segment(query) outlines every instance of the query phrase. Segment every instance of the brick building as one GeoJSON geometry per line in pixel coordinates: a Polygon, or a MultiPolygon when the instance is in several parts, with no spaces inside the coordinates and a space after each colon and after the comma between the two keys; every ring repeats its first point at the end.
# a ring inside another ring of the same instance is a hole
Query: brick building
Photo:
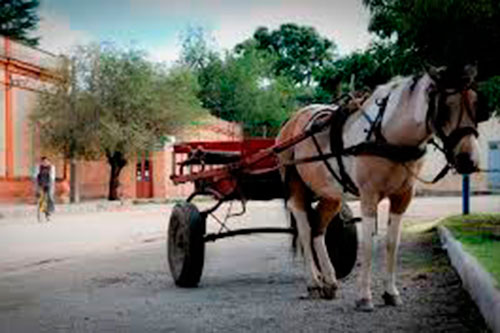
{"type": "MultiPolygon", "coordinates": [[[[64,62],[64,58],[10,40],[0,36],[0,114],[0,202],[31,202],[34,198],[32,179],[34,167],[42,154],[51,156],[57,171],[57,182],[56,191],[58,199],[64,201],[68,199],[69,191],[69,167],[67,162],[40,147],[39,138],[35,127],[30,126],[29,115],[36,105],[37,99],[41,87],[57,80],[56,69],[64,62]]],[[[140,154],[123,169],[120,178],[120,190],[123,198],[169,198],[185,196],[191,192],[192,185],[174,186],[169,178],[172,167],[172,142],[152,152],[140,154]]],[[[242,136],[241,128],[237,125],[207,115],[176,134],[175,141],[217,141],[240,140],[242,136]]],[[[107,196],[110,169],[105,160],[97,161],[80,161],[77,166],[80,192],[82,199],[102,198],[107,196]]],[[[491,169],[500,169],[500,121],[496,118],[480,125],[481,167],[491,169]]],[[[418,184],[418,192],[429,192],[456,193],[461,190],[461,176],[450,174],[435,185],[418,184]]],[[[500,174],[489,174],[479,173],[472,176],[471,186],[473,191],[485,192],[500,188],[500,174]]],[[[438,173],[444,162],[444,156],[430,148],[421,177],[429,180],[438,173]]]]}
{"type": "MultiPolygon", "coordinates": [[[[0,202],[34,202],[34,188],[32,180],[34,168],[38,162],[41,155],[48,155],[56,166],[56,196],[59,201],[67,201],[69,194],[69,164],[53,152],[47,151],[40,146],[39,137],[35,126],[30,126],[29,115],[36,106],[37,96],[41,91],[42,86],[59,79],[56,69],[63,65],[65,59],[47,52],[33,48],[0,36],[0,111],[0,202]]],[[[172,155],[171,143],[153,152],[142,154],[129,162],[120,175],[120,190],[123,198],[150,197],[161,198],[178,197],[190,191],[190,186],[174,187],[169,179],[172,155]]],[[[181,131],[175,136],[176,141],[189,140],[237,140],[242,136],[238,126],[207,115],[181,131]]],[[[78,178],[81,198],[86,199],[107,197],[110,168],[104,159],[97,161],[80,161],[77,166],[78,178]]]]}

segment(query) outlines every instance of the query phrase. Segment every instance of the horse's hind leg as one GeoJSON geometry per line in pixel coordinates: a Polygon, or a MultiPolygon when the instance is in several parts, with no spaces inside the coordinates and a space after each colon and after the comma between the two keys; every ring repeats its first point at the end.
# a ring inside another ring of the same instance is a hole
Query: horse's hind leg
{"type": "Polygon", "coordinates": [[[287,206],[293,215],[296,221],[298,234],[301,246],[303,251],[306,267],[308,271],[307,283],[310,296],[315,297],[320,297],[323,285],[320,272],[316,266],[312,252],[311,239],[311,228],[308,219],[307,211],[310,210],[310,203],[307,194],[307,189],[300,179],[299,180],[296,176],[288,180],[289,193],[289,197],[287,201],[287,206]]]}
{"type": "Polygon", "coordinates": [[[323,280],[326,284],[323,288],[323,298],[334,298],[338,285],[334,268],[330,260],[325,243],[325,233],[330,222],[336,214],[340,211],[341,205],[341,197],[336,198],[335,197],[321,198],[316,209],[319,218],[313,226],[313,235],[312,244],[314,253],[318,262],[319,267],[321,271],[323,280]]]}

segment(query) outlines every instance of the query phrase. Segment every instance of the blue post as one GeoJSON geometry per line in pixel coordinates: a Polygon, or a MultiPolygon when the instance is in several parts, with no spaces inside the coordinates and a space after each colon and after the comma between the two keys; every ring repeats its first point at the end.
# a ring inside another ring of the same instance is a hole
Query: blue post
{"type": "Polygon", "coordinates": [[[465,174],[463,175],[462,186],[462,201],[463,215],[468,215],[470,211],[470,180],[469,175],[465,174]]]}

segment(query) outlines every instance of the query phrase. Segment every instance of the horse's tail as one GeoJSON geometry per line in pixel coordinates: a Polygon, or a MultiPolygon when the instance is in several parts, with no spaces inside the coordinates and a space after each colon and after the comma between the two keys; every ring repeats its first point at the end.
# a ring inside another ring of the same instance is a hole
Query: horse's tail
{"type": "Polygon", "coordinates": [[[298,244],[298,235],[297,224],[292,212],[287,208],[287,203],[290,197],[290,191],[288,185],[292,178],[292,174],[297,173],[296,166],[287,166],[282,169],[281,176],[282,174],[283,190],[284,206],[288,219],[290,228],[292,233],[291,249],[294,256],[297,252],[298,244]]]}
{"type": "Polygon", "coordinates": [[[289,226],[292,232],[292,237],[291,248],[293,255],[297,254],[299,247],[301,251],[302,249],[301,245],[298,239],[298,235],[297,222],[294,217],[292,212],[287,208],[287,203],[291,195],[289,188],[289,184],[293,181],[297,181],[301,182],[306,190],[305,200],[306,199],[305,205],[307,217],[309,221],[315,221],[316,215],[316,211],[312,208],[311,203],[312,203],[314,194],[307,187],[303,182],[295,166],[286,166],[282,171],[283,188],[284,200],[285,208],[287,212],[289,220],[289,226]]]}

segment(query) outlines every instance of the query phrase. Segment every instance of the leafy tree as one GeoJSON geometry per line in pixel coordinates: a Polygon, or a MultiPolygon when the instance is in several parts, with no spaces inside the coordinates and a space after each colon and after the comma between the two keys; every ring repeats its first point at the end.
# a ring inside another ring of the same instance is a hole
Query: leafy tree
{"type": "Polygon", "coordinates": [[[344,90],[353,88],[358,90],[367,88],[372,89],[376,86],[385,82],[397,75],[409,75],[422,70],[423,66],[420,61],[411,51],[402,49],[396,44],[390,41],[379,41],[373,43],[367,50],[363,51],[354,52],[333,62],[330,66],[326,67],[318,77],[319,87],[325,91],[333,95],[338,94],[338,90],[344,90]],[[353,78],[354,87],[349,86],[353,78]]]}
{"type": "Polygon", "coordinates": [[[444,65],[461,70],[465,64],[477,63],[479,70],[479,79],[484,81],[489,80],[489,84],[481,84],[480,88],[489,99],[489,105],[499,108],[498,99],[493,91],[500,91],[499,80],[492,77],[500,75],[500,49],[493,46],[500,45],[500,3],[496,0],[482,0],[478,1],[460,0],[364,0],[364,4],[370,9],[372,15],[369,29],[382,38],[393,39],[400,50],[404,50],[424,62],[436,65],[444,65]]]}
{"type": "Polygon", "coordinates": [[[182,48],[180,58],[180,64],[196,70],[203,68],[207,65],[211,56],[214,52],[210,48],[209,42],[210,36],[202,27],[189,27],[185,33],[182,42],[182,48]]]}
{"type": "Polygon", "coordinates": [[[4,35],[23,42],[29,45],[36,46],[38,43],[39,38],[29,37],[29,32],[36,29],[39,19],[36,11],[39,5],[39,0],[0,0],[0,35],[4,35]]]}
{"type": "Polygon", "coordinates": [[[196,97],[197,81],[188,70],[180,67],[168,71],[159,65],[147,61],[143,53],[135,50],[120,50],[110,46],[99,47],[89,46],[78,50],[71,82],[72,92],[68,94],[65,86],[55,88],[57,93],[41,98],[39,107],[34,116],[34,120],[41,124],[41,137],[47,136],[47,145],[62,152],[84,156],[100,154],[105,156],[111,170],[108,199],[113,200],[118,199],[119,175],[130,158],[140,152],[152,149],[168,134],[190,119],[194,113],[202,111],[196,97]],[[67,147],[66,140],[73,143],[73,147],[67,147]]]}
{"type": "Polygon", "coordinates": [[[370,9],[372,15],[369,29],[383,38],[396,37],[397,44],[404,49],[414,49],[416,54],[426,61],[439,65],[462,66],[469,63],[478,62],[482,72],[487,76],[499,74],[500,66],[497,59],[500,55],[500,50],[490,46],[500,44],[500,3],[496,0],[483,0],[479,1],[459,0],[364,0],[365,5],[370,9]]]}
{"type": "Polygon", "coordinates": [[[246,53],[238,55],[233,53],[228,53],[224,60],[212,54],[210,61],[199,73],[199,80],[201,88],[199,95],[204,107],[210,109],[215,115],[227,120],[241,122],[247,134],[256,135],[267,135],[274,134],[276,130],[296,106],[296,96],[297,90],[293,82],[287,77],[274,75],[272,69],[275,61],[269,54],[247,49],[246,53]]]}
{"type": "Polygon", "coordinates": [[[295,83],[308,86],[313,82],[316,77],[333,58],[335,54],[336,48],[335,44],[331,41],[319,35],[313,27],[301,26],[291,23],[281,25],[279,29],[271,31],[265,27],[261,27],[256,30],[252,38],[236,46],[235,51],[241,54],[247,52],[252,52],[256,49],[265,51],[276,57],[276,61],[273,67],[275,74],[290,77],[295,83]]]}

